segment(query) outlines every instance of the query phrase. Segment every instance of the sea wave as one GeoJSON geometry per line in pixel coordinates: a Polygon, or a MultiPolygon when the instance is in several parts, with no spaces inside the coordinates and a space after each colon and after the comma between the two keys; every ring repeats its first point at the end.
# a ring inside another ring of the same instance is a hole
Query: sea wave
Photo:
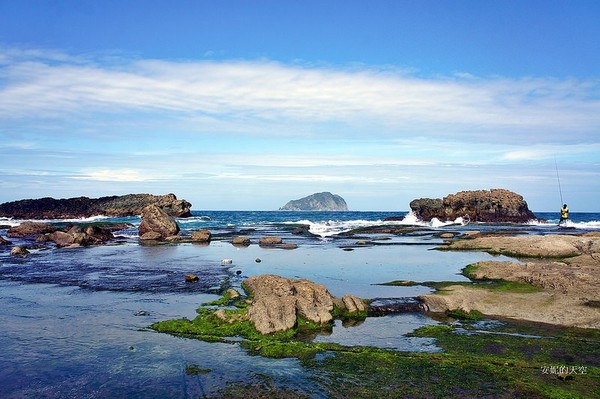
{"type": "MultiPolygon", "coordinates": [[[[587,221],[576,221],[568,220],[560,225],[568,228],[581,229],[585,230],[590,229],[600,229],[600,221],[595,220],[587,221]]],[[[549,220],[531,220],[526,224],[530,226],[545,227],[555,227],[558,225],[559,219],[549,220]]]]}
{"type": "Polygon", "coordinates": [[[301,224],[309,226],[309,232],[320,237],[324,238],[356,229],[361,228],[386,225],[395,225],[418,226],[437,228],[452,225],[464,225],[469,223],[462,218],[458,218],[453,221],[441,221],[435,218],[428,222],[421,221],[410,211],[403,219],[390,221],[380,220],[362,220],[362,219],[342,221],[337,220],[319,221],[317,222],[305,219],[292,222],[286,222],[283,224],[301,224]]]}
{"type": "Polygon", "coordinates": [[[104,221],[111,218],[107,216],[101,215],[94,216],[83,218],[59,219],[17,219],[2,217],[0,217],[0,225],[8,225],[12,227],[17,226],[21,224],[26,221],[31,221],[49,223],[91,223],[95,222],[104,221]]]}

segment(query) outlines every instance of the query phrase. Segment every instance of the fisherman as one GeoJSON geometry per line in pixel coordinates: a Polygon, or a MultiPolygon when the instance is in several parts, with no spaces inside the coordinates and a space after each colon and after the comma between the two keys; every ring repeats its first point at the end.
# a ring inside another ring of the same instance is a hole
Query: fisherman
{"type": "Polygon", "coordinates": [[[560,211],[561,213],[560,219],[558,225],[559,225],[559,227],[564,220],[565,224],[569,216],[569,210],[567,204],[564,204],[560,211]]]}

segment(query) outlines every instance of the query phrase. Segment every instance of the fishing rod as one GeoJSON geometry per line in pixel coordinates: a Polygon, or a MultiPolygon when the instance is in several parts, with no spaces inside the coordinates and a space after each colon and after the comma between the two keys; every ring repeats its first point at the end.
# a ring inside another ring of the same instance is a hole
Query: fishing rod
{"type": "Polygon", "coordinates": [[[560,180],[557,163],[556,158],[555,156],[554,161],[555,159],[555,165],[556,173],[558,184],[559,191],[561,202],[561,207],[563,203],[564,204],[562,192],[560,180]]]}

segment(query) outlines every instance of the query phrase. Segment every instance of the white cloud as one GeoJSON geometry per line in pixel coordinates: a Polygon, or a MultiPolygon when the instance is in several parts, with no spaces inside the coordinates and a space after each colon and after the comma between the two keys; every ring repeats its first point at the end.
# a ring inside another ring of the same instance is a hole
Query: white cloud
{"type": "Polygon", "coordinates": [[[128,182],[140,182],[152,180],[157,180],[157,176],[150,176],[143,174],[139,171],[131,169],[102,169],[104,170],[85,171],[70,177],[73,179],[97,181],[128,182]]]}
{"type": "Polygon", "coordinates": [[[293,130],[296,134],[325,134],[341,136],[371,134],[378,136],[424,134],[437,137],[450,135],[476,137],[480,140],[509,142],[518,138],[526,142],[564,141],[567,131],[589,140],[600,125],[600,84],[596,81],[545,79],[475,78],[469,75],[428,78],[417,77],[406,72],[371,68],[351,69],[282,64],[268,61],[190,62],[175,62],[144,60],[105,65],[93,60],[70,59],[62,53],[51,53],[47,60],[39,50],[27,58],[27,52],[9,59],[0,70],[0,117],[10,120],[23,120],[38,115],[55,118],[76,118],[101,112],[126,120],[135,112],[143,112],[155,118],[165,118],[170,125],[174,119],[181,122],[180,128],[201,131],[232,131],[280,135],[293,130]]]}

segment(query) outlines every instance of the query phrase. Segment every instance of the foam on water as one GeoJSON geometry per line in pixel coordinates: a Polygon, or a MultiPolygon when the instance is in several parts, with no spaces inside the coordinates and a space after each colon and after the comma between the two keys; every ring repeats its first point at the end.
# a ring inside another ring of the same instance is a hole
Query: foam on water
{"type": "Polygon", "coordinates": [[[438,228],[453,225],[464,225],[468,223],[461,217],[453,221],[441,221],[435,217],[429,222],[425,222],[418,219],[413,212],[409,212],[403,219],[390,221],[378,220],[364,220],[360,219],[343,221],[333,220],[314,222],[310,220],[301,220],[294,222],[284,222],[287,224],[300,224],[309,225],[309,232],[323,238],[328,237],[355,229],[375,226],[390,225],[420,226],[425,227],[438,228]]]}
{"type": "Polygon", "coordinates": [[[112,218],[111,217],[102,215],[93,216],[84,218],[58,219],[16,219],[10,218],[0,217],[0,225],[17,226],[26,221],[32,221],[50,223],[92,223],[94,222],[105,221],[112,218]]]}
{"type": "MultiPolygon", "coordinates": [[[[600,221],[596,220],[586,221],[576,221],[568,220],[560,225],[567,228],[582,229],[600,229],[600,221]]],[[[557,226],[559,219],[553,220],[530,220],[526,225],[533,226],[553,228],[557,226]]]]}

